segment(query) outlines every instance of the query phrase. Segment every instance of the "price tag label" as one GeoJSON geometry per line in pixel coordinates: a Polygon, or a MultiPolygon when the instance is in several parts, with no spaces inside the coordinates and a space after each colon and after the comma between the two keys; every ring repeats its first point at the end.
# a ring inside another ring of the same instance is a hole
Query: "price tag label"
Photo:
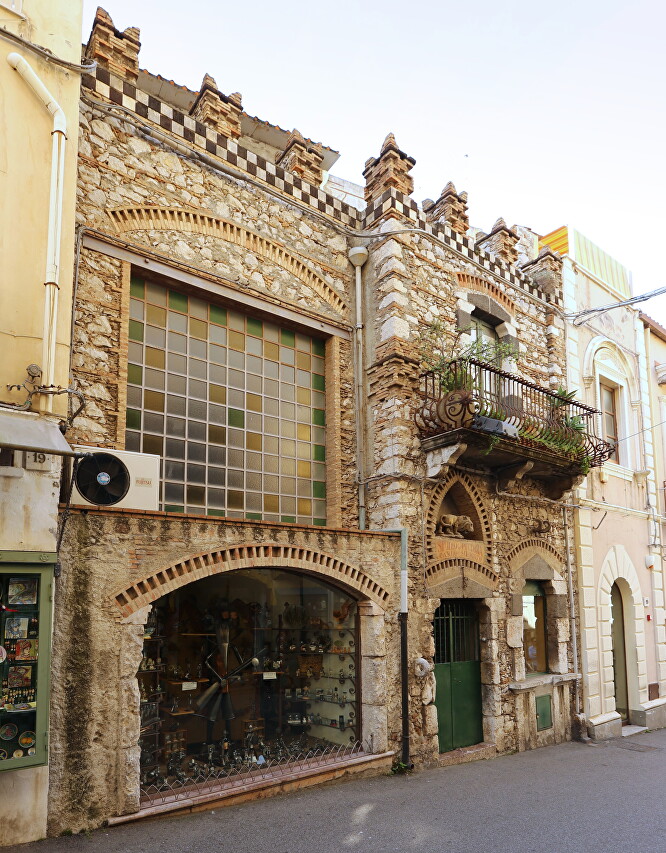
{"type": "Polygon", "coordinates": [[[197,682],[183,682],[182,685],[182,690],[185,691],[189,691],[196,690],[197,686],[197,682]]]}
{"type": "Polygon", "coordinates": [[[266,680],[276,680],[277,678],[277,673],[268,671],[263,673],[263,679],[266,680]]]}

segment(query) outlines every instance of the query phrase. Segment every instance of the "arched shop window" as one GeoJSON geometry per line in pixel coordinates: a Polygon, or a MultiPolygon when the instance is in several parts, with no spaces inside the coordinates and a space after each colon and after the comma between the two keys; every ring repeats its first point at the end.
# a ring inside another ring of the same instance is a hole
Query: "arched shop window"
{"type": "Polygon", "coordinates": [[[203,774],[223,777],[245,767],[289,759],[295,752],[355,743],[359,737],[358,635],[355,600],[339,589],[307,575],[280,569],[249,569],[201,580],[167,595],[154,606],[145,629],[144,652],[138,677],[141,706],[141,780],[143,788],[200,779],[203,774]]]}

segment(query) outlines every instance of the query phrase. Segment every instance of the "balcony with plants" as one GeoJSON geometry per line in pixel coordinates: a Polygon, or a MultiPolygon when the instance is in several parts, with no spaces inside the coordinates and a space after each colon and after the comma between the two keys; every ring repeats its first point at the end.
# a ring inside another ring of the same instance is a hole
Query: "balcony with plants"
{"type": "Polygon", "coordinates": [[[612,446],[595,433],[599,411],[575,400],[575,392],[560,387],[554,392],[497,366],[515,355],[503,342],[474,341],[465,347],[459,347],[459,335],[453,343],[451,352],[426,340],[423,360],[427,370],[421,375],[419,390],[420,400],[415,416],[424,452],[429,453],[442,448],[450,448],[445,458],[458,464],[496,471],[501,486],[525,476],[545,481],[556,498],[578,478],[587,474],[592,467],[600,466],[613,452],[612,446]]]}

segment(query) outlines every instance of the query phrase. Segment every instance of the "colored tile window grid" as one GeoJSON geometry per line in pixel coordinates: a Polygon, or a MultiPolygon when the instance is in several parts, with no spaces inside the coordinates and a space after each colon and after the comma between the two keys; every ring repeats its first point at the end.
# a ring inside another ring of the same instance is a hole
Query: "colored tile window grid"
{"type": "Polygon", "coordinates": [[[246,519],[321,525],[326,524],[324,341],[210,303],[155,283],[133,278],[131,284],[126,449],[160,454],[164,460],[160,506],[166,510],[246,519]]]}

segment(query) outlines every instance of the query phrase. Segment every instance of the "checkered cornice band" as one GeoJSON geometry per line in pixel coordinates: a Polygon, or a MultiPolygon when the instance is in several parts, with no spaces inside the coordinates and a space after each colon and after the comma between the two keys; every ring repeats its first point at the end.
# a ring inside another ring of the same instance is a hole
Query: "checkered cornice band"
{"type": "Polygon", "coordinates": [[[83,85],[102,98],[119,105],[175,135],[257,178],[280,191],[354,229],[360,229],[362,225],[360,212],[355,208],[273,164],[183,112],[138,89],[132,82],[122,80],[98,65],[94,75],[83,75],[83,85]]]}
{"type": "MultiPolygon", "coordinates": [[[[431,233],[452,249],[512,286],[520,288],[543,300],[544,295],[528,277],[494,256],[476,248],[472,239],[454,232],[448,225],[437,224],[433,227],[426,219],[414,200],[393,188],[386,191],[369,205],[364,213],[266,160],[190,116],[144,92],[131,82],[120,79],[101,66],[97,66],[94,75],[83,75],[82,85],[104,99],[127,109],[167,131],[225,161],[239,170],[244,171],[287,195],[325,214],[352,229],[369,228],[390,213],[397,214],[419,228],[431,233]]],[[[556,305],[562,306],[561,295],[548,298],[556,305]]]]}

